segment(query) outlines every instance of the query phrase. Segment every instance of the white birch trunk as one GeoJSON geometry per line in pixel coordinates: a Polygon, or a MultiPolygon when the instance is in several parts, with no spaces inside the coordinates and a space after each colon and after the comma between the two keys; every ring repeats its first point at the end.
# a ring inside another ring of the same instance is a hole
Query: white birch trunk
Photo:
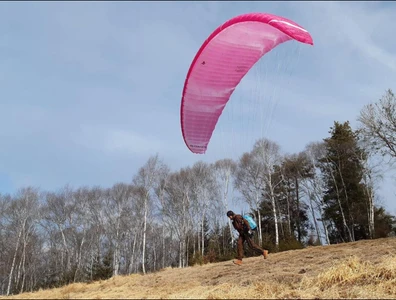
{"type": "Polygon", "coordinates": [[[257,191],[256,196],[256,205],[258,220],[257,219],[258,230],[259,244],[261,247],[262,243],[262,232],[261,221],[260,204],[260,195],[257,191]]]}
{"type": "Polygon", "coordinates": [[[342,218],[344,227],[347,229],[348,235],[351,242],[352,240],[352,235],[348,226],[345,218],[344,211],[341,204],[340,195],[337,183],[336,182],[334,175],[332,171],[330,171],[331,176],[335,185],[337,197],[337,200],[339,205],[340,211],[342,218]]]}
{"type": "Polygon", "coordinates": [[[148,194],[145,199],[144,206],[144,216],[143,233],[142,252],[142,268],[143,274],[146,274],[145,261],[146,242],[146,237],[147,223],[147,219],[148,207],[147,209],[148,194]]]}
{"type": "Polygon", "coordinates": [[[132,251],[130,264],[129,269],[129,273],[130,275],[133,271],[133,268],[134,264],[136,247],[137,235],[135,235],[134,238],[132,247],[132,251]]]}
{"type": "Polygon", "coordinates": [[[270,179],[269,182],[270,195],[273,211],[274,220],[275,230],[275,244],[277,249],[279,249],[279,237],[278,222],[278,218],[276,208],[275,198],[274,196],[272,184],[270,179]]]}
{"type": "Polygon", "coordinates": [[[317,221],[315,214],[315,212],[313,204],[313,198],[312,200],[313,195],[311,193],[309,196],[310,207],[313,221],[314,221],[315,231],[316,229],[317,238],[320,242],[321,245],[321,240],[319,227],[317,221]]]}
{"type": "Polygon", "coordinates": [[[7,292],[6,295],[9,296],[10,294],[12,278],[13,273],[15,266],[16,259],[17,253],[19,246],[20,239],[22,234],[22,229],[21,229],[18,234],[17,242],[16,243],[15,250],[12,263],[11,265],[11,269],[10,271],[8,284],[7,288],[7,292]]]}
{"type": "Polygon", "coordinates": [[[162,231],[162,249],[163,253],[162,258],[162,268],[165,268],[165,252],[166,254],[165,249],[166,251],[165,242],[165,227],[163,224],[162,231]]]}

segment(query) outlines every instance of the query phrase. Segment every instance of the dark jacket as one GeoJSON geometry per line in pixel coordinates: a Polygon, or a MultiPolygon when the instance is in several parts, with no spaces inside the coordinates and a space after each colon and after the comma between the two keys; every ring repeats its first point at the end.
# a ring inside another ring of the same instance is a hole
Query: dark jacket
{"type": "Polygon", "coordinates": [[[234,214],[232,225],[233,223],[233,227],[241,234],[248,232],[250,230],[251,230],[250,226],[247,220],[243,219],[244,218],[240,215],[236,214],[235,216],[234,214]]]}

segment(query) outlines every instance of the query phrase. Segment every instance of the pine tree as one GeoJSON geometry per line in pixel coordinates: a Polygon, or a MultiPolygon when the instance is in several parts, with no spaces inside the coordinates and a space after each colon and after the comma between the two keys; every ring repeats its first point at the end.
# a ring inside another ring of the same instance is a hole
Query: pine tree
{"type": "Polygon", "coordinates": [[[96,280],[100,280],[107,279],[111,277],[113,272],[112,264],[113,256],[113,252],[110,250],[108,250],[103,258],[101,260],[100,256],[97,256],[93,265],[91,273],[92,275],[91,279],[95,281],[96,280]]]}
{"type": "Polygon", "coordinates": [[[368,234],[368,222],[366,217],[366,202],[364,188],[362,183],[363,167],[359,158],[364,157],[364,151],[358,147],[357,140],[357,133],[353,132],[348,121],[344,123],[335,122],[330,131],[331,137],[324,139],[326,147],[327,154],[321,161],[321,166],[327,187],[324,198],[325,208],[325,217],[333,223],[334,227],[329,229],[332,238],[332,242],[351,241],[367,238],[368,234]]]}
{"type": "Polygon", "coordinates": [[[309,224],[308,211],[308,205],[302,201],[303,193],[301,186],[301,181],[310,176],[311,176],[310,164],[302,152],[298,154],[285,157],[282,166],[284,177],[287,184],[288,196],[291,200],[291,205],[288,211],[291,216],[289,216],[290,223],[293,223],[297,235],[297,239],[301,244],[303,238],[307,237],[309,224]]]}

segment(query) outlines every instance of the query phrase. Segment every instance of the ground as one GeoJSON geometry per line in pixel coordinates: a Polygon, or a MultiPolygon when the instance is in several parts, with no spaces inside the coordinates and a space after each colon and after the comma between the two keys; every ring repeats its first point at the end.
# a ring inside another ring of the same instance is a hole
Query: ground
{"type": "Polygon", "coordinates": [[[19,298],[29,299],[38,298],[42,299],[49,298],[65,299],[82,298],[86,299],[135,298],[143,299],[163,298],[184,299],[188,298],[199,299],[218,299],[231,298],[235,299],[304,298],[358,298],[383,299],[396,298],[396,238],[390,238],[369,240],[326,246],[319,246],[270,254],[268,259],[264,260],[262,256],[243,259],[243,266],[238,266],[229,261],[179,269],[168,268],[152,274],[142,275],[117,276],[107,280],[90,283],[78,283],[55,289],[43,290],[33,293],[26,293],[9,297],[0,297],[0,299],[19,298]]]}

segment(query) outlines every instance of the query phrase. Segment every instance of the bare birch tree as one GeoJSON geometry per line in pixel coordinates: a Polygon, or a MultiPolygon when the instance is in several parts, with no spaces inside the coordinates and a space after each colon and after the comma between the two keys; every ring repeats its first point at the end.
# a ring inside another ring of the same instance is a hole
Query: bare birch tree
{"type": "Polygon", "coordinates": [[[184,168],[177,172],[170,174],[165,185],[163,187],[164,192],[160,199],[161,203],[161,211],[163,215],[163,219],[170,231],[172,236],[172,233],[176,234],[179,246],[178,257],[178,265],[181,269],[187,265],[187,249],[186,247],[188,234],[192,228],[192,221],[191,212],[193,205],[191,197],[192,182],[191,177],[191,168],[184,168]]]}
{"type": "Polygon", "coordinates": [[[201,254],[203,257],[205,247],[204,243],[205,239],[204,237],[205,233],[204,228],[204,224],[208,211],[210,207],[214,208],[218,207],[219,199],[217,183],[215,179],[213,169],[209,164],[202,162],[198,162],[193,165],[192,170],[192,190],[196,196],[196,201],[197,212],[200,217],[201,244],[201,254]]]}
{"type": "Polygon", "coordinates": [[[127,229],[123,225],[128,214],[129,209],[132,196],[132,190],[130,185],[123,183],[119,183],[114,185],[111,189],[108,189],[106,193],[105,208],[106,224],[108,236],[112,246],[113,251],[113,275],[116,276],[119,274],[119,270],[121,255],[121,250],[120,248],[122,241],[127,229]]]}
{"type": "MultiPolygon", "coordinates": [[[[225,213],[229,210],[229,190],[233,187],[232,180],[235,174],[237,166],[233,160],[229,159],[222,159],[224,160],[219,160],[215,162],[214,166],[216,177],[219,182],[219,187],[223,189],[222,196],[222,201],[225,213]]],[[[228,225],[230,232],[230,236],[233,238],[231,221],[228,217],[228,225]]]]}
{"type": "Polygon", "coordinates": [[[56,231],[60,233],[62,243],[61,260],[61,271],[63,276],[71,270],[71,263],[73,252],[71,248],[71,242],[67,235],[70,230],[69,230],[72,226],[72,215],[75,209],[75,203],[73,203],[73,190],[68,186],[66,186],[55,193],[53,192],[46,193],[46,201],[45,214],[44,218],[49,227],[53,225],[56,227],[56,231]]]}
{"type": "Polygon", "coordinates": [[[370,145],[371,149],[382,154],[383,155],[392,157],[394,160],[396,157],[396,98],[392,91],[389,89],[378,102],[369,104],[363,107],[358,118],[360,125],[359,131],[367,142],[366,145],[370,145]]]}
{"type": "Polygon", "coordinates": [[[142,247],[142,270],[145,275],[146,272],[145,263],[146,247],[146,243],[147,225],[148,215],[153,207],[154,207],[153,203],[156,189],[159,185],[162,177],[167,175],[168,169],[164,163],[159,159],[158,154],[149,158],[145,165],[139,169],[138,174],[134,177],[133,182],[137,187],[142,187],[145,191],[143,198],[143,208],[144,216],[143,214],[142,247]]]}
{"type": "Polygon", "coordinates": [[[363,170],[362,175],[362,181],[367,201],[367,214],[369,235],[372,240],[375,236],[375,220],[374,216],[375,208],[375,192],[378,187],[378,182],[383,179],[382,159],[376,156],[372,148],[368,144],[367,146],[368,141],[363,138],[359,143],[361,148],[366,150],[359,153],[357,159],[361,162],[363,170]]]}
{"type": "Polygon", "coordinates": [[[39,197],[38,190],[32,187],[28,187],[19,190],[16,196],[16,198],[9,207],[7,214],[9,224],[11,224],[15,231],[16,237],[14,248],[14,253],[9,273],[8,283],[6,295],[10,295],[12,288],[12,281],[18,286],[20,282],[22,278],[22,283],[20,287],[20,292],[23,291],[25,278],[26,252],[26,247],[31,232],[38,221],[39,213],[39,197]],[[19,256],[20,261],[19,268],[17,265],[17,257],[19,256]],[[14,272],[17,267],[17,275],[14,278],[14,272]],[[22,247],[22,253],[18,255],[20,247],[22,247]]]}
{"type": "Polygon", "coordinates": [[[252,151],[253,154],[260,167],[260,172],[259,174],[267,188],[269,194],[268,196],[272,204],[273,215],[274,219],[275,231],[275,244],[278,249],[279,246],[279,240],[278,217],[277,208],[274,192],[276,186],[282,182],[273,182],[274,167],[281,164],[280,146],[276,143],[267,139],[261,139],[256,142],[252,151]]]}
{"type": "Polygon", "coordinates": [[[263,179],[261,175],[263,171],[262,167],[255,158],[253,153],[244,153],[240,159],[236,170],[235,181],[235,185],[242,195],[249,206],[257,210],[258,230],[260,245],[262,242],[261,217],[260,206],[262,199],[262,195],[264,187],[263,183],[263,179]]]}

